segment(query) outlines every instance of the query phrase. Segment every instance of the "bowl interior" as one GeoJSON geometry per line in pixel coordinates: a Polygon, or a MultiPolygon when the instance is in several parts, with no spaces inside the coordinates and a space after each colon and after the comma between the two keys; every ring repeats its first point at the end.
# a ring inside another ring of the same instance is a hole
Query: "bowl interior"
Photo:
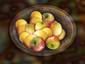
{"type": "Polygon", "coordinates": [[[29,8],[27,8],[23,10],[19,13],[18,13],[14,19],[11,23],[10,28],[10,32],[11,38],[17,46],[19,48],[23,51],[30,54],[40,56],[48,56],[54,54],[59,53],[63,51],[71,45],[76,35],[76,28],[75,24],[70,16],[64,11],[54,6],[46,5],[36,5],[34,6],[33,6],[29,8]],[[39,11],[43,14],[45,12],[49,12],[53,14],[55,18],[55,20],[56,20],[60,23],[62,23],[60,24],[64,27],[63,28],[66,32],[66,36],[65,37],[61,42],[61,47],[60,45],[59,49],[52,51],[54,50],[48,50],[46,49],[40,52],[34,52],[33,50],[29,49],[24,45],[20,42],[17,34],[15,26],[16,20],[22,18],[26,20],[27,20],[28,24],[29,22],[30,16],[32,11],[36,11],[35,10],[39,11]]]}

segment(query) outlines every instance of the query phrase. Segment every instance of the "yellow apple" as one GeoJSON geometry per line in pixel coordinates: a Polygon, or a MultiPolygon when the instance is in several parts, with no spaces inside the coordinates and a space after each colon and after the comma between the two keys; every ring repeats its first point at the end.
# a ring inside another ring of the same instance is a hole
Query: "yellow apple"
{"type": "Polygon", "coordinates": [[[25,41],[23,40],[30,34],[27,32],[23,32],[19,34],[19,38],[21,42],[25,41]]]}
{"type": "Polygon", "coordinates": [[[42,19],[42,14],[38,11],[33,11],[31,14],[31,18],[37,18],[42,19]]]}
{"type": "Polygon", "coordinates": [[[53,35],[58,36],[60,35],[62,31],[62,27],[60,23],[55,21],[55,22],[51,24],[51,28],[53,33],[53,35]]]}
{"type": "Polygon", "coordinates": [[[52,35],[52,30],[50,28],[46,27],[41,30],[44,31],[48,36],[48,37],[52,35]]]}
{"type": "Polygon", "coordinates": [[[64,29],[63,29],[61,34],[58,36],[59,40],[62,40],[65,36],[66,33],[64,29]]]}
{"type": "Polygon", "coordinates": [[[24,38],[23,43],[29,48],[31,48],[31,44],[30,46],[32,40],[34,37],[34,35],[30,34],[24,38]]]}
{"type": "Polygon", "coordinates": [[[19,34],[25,31],[25,25],[21,25],[16,28],[18,33],[19,34]]]}
{"type": "Polygon", "coordinates": [[[22,19],[18,19],[16,22],[16,27],[27,24],[26,20],[22,19]]]}
{"type": "Polygon", "coordinates": [[[26,32],[30,33],[28,34],[33,34],[35,30],[34,27],[34,25],[32,24],[26,24],[26,29],[25,27],[26,32]]]}
{"type": "Polygon", "coordinates": [[[36,18],[35,17],[31,19],[30,22],[31,24],[35,24],[39,22],[42,22],[42,19],[36,18]]]}

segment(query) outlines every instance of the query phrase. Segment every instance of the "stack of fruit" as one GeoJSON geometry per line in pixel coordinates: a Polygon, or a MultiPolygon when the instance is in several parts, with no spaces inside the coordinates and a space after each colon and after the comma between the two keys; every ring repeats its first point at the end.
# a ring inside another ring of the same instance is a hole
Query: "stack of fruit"
{"type": "Polygon", "coordinates": [[[55,50],[59,48],[60,44],[60,40],[62,40],[65,36],[65,32],[60,23],[55,20],[54,16],[50,13],[45,13],[41,14],[39,11],[33,11],[31,14],[31,16],[29,21],[27,24],[27,21],[23,19],[18,19],[16,22],[16,28],[18,35],[20,41],[29,48],[31,48],[33,50],[37,52],[39,52],[45,49],[46,48],[50,49],[51,50],[55,50]]]}

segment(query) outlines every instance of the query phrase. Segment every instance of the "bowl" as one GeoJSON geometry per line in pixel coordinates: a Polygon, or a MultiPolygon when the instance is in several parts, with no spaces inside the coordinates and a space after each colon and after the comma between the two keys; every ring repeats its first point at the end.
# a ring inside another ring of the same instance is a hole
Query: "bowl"
{"type": "Polygon", "coordinates": [[[32,55],[41,56],[47,56],[60,53],[66,50],[73,42],[75,38],[76,34],[76,27],[75,23],[69,14],[67,13],[63,10],[57,7],[50,5],[34,5],[36,6],[32,6],[23,10],[17,14],[13,20],[10,25],[10,29],[9,33],[10,31],[10,36],[12,40],[18,48],[22,50],[24,52],[32,55]],[[17,19],[24,18],[22,19],[29,20],[31,12],[35,11],[36,10],[42,12],[40,13],[48,12],[52,13],[57,21],[60,23],[61,23],[62,26],[66,32],[66,34],[65,38],[61,41],[61,45],[60,45],[59,49],[55,50],[48,50],[46,49],[40,52],[36,52],[30,49],[29,49],[24,45],[22,44],[24,43],[21,43],[18,37],[16,30],[15,24],[17,19]]]}

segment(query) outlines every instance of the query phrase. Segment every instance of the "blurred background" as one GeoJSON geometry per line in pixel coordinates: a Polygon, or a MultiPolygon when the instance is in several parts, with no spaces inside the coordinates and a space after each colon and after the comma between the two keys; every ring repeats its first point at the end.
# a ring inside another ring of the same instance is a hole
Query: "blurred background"
{"type": "Polygon", "coordinates": [[[85,0],[0,0],[0,64],[85,64],[85,0]],[[17,48],[11,40],[10,36],[9,35],[9,26],[16,14],[22,10],[33,5],[35,5],[36,4],[46,4],[53,5],[60,8],[64,10],[70,14],[74,20],[75,24],[76,22],[77,30],[77,35],[72,45],[66,50],[62,53],[53,55],[52,56],[42,57],[41,55],[41,57],[29,55],[30,54],[26,54],[17,48]]]}

